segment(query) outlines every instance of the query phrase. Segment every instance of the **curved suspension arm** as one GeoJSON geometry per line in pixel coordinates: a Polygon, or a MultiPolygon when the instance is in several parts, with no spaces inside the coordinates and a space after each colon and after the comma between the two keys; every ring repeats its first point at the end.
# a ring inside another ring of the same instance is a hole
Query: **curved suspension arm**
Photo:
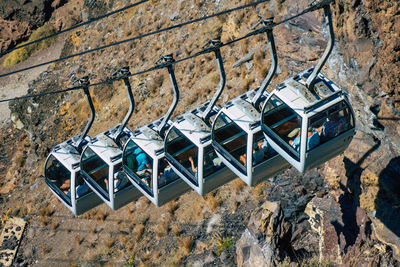
{"type": "Polygon", "coordinates": [[[314,69],[310,76],[307,78],[306,83],[308,89],[312,91],[314,88],[315,81],[319,73],[326,62],[333,49],[334,43],[334,32],[333,28],[331,10],[329,4],[328,4],[323,7],[324,9],[324,16],[328,23],[329,36],[329,40],[326,48],[323,55],[314,69]]]}
{"type": "Polygon", "coordinates": [[[263,81],[258,90],[256,94],[252,99],[252,103],[256,110],[261,111],[259,106],[261,101],[262,96],[266,89],[270,83],[277,69],[277,56],[275,44],[272,27],[271,28],[267,27],[266,31],[269,44],[269,48],[271,57],[271,65],[268,73],[266,77],[263,81]]]}
{"type": "MultiPolygon", "coordinates": [[[[216,92],[213,97],[206,109],[202,114],[202,118],[205,123],[209,124],[210,115],[212,110],[220,96],[221,95],[226,83],[226,77],[223,65],[223,60],[220,52],[220,48],[218,46],[214,51],[216,58],[220,76],[220,79],[216,92]]],[[[220,42],[219,45],[221,45],[220,42]]]]}
{"type": "Polygon", "coordinates": [[[75,147],[80,154],[82,151],[82,147],[84,143],[83,143],[94,121],[95,117],[95,111],[91,96],[89,91],[88,84],[89,86],[89,81],[88,77],[84,77],[84,78],[79,79],[79,84],[83,86],[83,90],[87,100],[91,113],[89,120],[83,132],[75,143],[75,147]]]}
{"type": "Polygon", "coordinates": [[[117,143],[115,144],[120,144],[119,141],[123,133],[123,130],[133,113],[135,105],[134,97],[132,91],[128,76],[130,74],[128,66],[120,70],[121,75],[124,75],[123,79],[126,89],[129,100],[130,106],[129,104],[129,109],[123,120],[119,126],[114,134],[113,140],[117,143]]]}
{"type": "Polygon", "coordinates": [[[174,93],[174,96],[173,101],[162,121],[159,126],[157,130],[157,131],[162,138],[166,137],[165,136],[165,133],[167,129],[167,123],[176,107],[179,100],[179,91],[174,72],[173,65],[174,59],[173,61],[172,55],[170,55],[163,57],[162,60],[168,63],[160,65],[160,67],[167,67],[167,68],[172,85],[174,93]]]}

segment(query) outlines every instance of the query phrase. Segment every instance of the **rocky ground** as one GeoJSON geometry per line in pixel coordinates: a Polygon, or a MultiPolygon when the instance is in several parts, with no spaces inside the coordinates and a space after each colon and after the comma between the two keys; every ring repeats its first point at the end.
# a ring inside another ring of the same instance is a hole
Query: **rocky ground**
{"type": "MultiPolygon", "coordinates": [[[[44,160],[52,146],[77,134],[84,126],[89,112],[79,92],[9,103],[14,116],[14,126],[6,123],[0,132],[2,146],[0,151],[1,191],[1,213],[22,216],[29,222],[17,259],[19,265],[125,265],[224,265],[255,266],[288,265],[292,262],[305,262],[315,257],[325,264],[352,266],[396,266],[400,257],[400,203],[399,94],[397,86],[399,79],[399,3],[391,1],[339,1],[332,5],[337,43],[324,71],[333,80],[348,91],[357,116],[357,134],[344,154],[303,175],[292,168],[254,188],[247,187],[238,179],[201,198],[192,192],[158,209],[143,198],[117,211],[112,211],[103,205],[79,217],[72,216],[47,189],[42,176],[44,160]]],[[[93,82],[104,79],[115,69],[128,64],[135,70],[147,68],[160,56],[172,52],[179,58],[197,51],[207,39],[220,35],[223,42],[247,33],[260,15],[265,16],[268,10],[274,13],[276,21],[302,10],[309,2],[288,0],[271,2],[205,22],[52,65],[30,83],[28,93],[55,90],[70,86],[69,77],[95,74],[93,82]]],[[[109,21],[99,21],[68,35],[61,56],[75,53],[239,5],[249,1],[222,1],[153,1],[111,17],[109,21]]],[[[325,46],[324,33],[320,28],[321,13],[307,15],[274,30],[279,58],[279,70],[274,84],[316,63],[325,46]]],[[[221,102],[258,85],[268,69],[269,54],[265,50],[265,36],[257,36],[222,50],[228,81],[221,102]],[[235,68],[231,66],[246,55],[251,60],[235,68]]],[[[208,56],[176,65],[176,73],[182,96],[176,115],[209,99],[217,79],[213,58],[208,56]]],[[[172,99],[166,73],[159,71],[131,79],[138,105],[129,127],[150,122],[163,114],[172,99]]],[[[42,23],[49,18],[61,28],[75,21],[84,20],[124,6],[129,1],[36,1],[53,15],[33,19],[42,23]],[[70,20],[63,22],[64,14],[71,14],[70,20]]],[[[90,134],[94,135],[118,123],[127,109],[122,83],[90,89],[94,92],[97,117],[90,134]]],[[[18,19],[30,25],[26,32],[40,25],[25,19],[22,11],[12,11],[19,16],[4,15],[14,4],[0,7],[2,19],[10,23],[18,19]]],[[[14,45],[20,39],[12,37],[7,46],[14,45]]]]}

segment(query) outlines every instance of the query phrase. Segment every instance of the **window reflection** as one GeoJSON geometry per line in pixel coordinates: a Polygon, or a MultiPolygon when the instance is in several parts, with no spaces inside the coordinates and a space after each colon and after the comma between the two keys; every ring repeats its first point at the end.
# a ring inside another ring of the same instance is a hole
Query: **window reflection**
{"type": "Polygon", "coordinates": [[[170,131],[168,135],[166,147],[166,152],[184,168],[188,178],[190,178],[197,185],[198,160],[198,147],[196,146],[185,136],[177,129],[174,126],[170,131]]]}
{"type": "Polygon", "coordinates": [[[75,185],[76,195],[75,193],[75,198],[77,199],[84,196],[92,191],[88,185],[85,182],[80,172],[76,173],[75,185]]]}
{"type": "Polygon", "coordinates": [[[84,152],[82,156],[82,160],[81,169],[88,177],[96,183],[99,190],[105,198],[109,199],[108,188],[108,180],[109,168],[108,164],[104,161],[89,147],[87,147],[84,152]]]}
{"type": "Polygon", "coordinates": [[[153,190],[153,184],[152,180],[153,176],[153,159],[146,153],[135,143],[131,139],[127,145],[123,157],[123,162],[124,166],[128,169],[128,174],[144,189],[148,192],[152,194],[153,190]]]}
{"type": "Polygon", "coordinates": [[[299,157],[301,134],[301,126],[302,120],[300,116],[291,108],[276,97],[276,96],[272,96],[268,101],[265,108],[263,116],[263,123],[273,131],[280,139],[286,146],[286,149],[288,149],[298,157],[299,157]]]}
{"type": "MultiPolygon", "coordinates": [[[[222,112],[215,122],[215,126],[213,134],[213,139],[223,147],[239,164],[239,166],[244,167],[246,164],[246,157],[244,156],[246,152],[247,140],[247,133],[243,130],[234,122],[227,116],[222,112]]],[[[242,169],[245,171],[245,168],[242,169]]]]}
{"type": "Polygon", "coordinates": [[[56,158],[51,154],[46,165],[46,169],[45,174],[47,182],[51,184],[53,189],[55,189],[68,204],[71,205],[70,189],[71,185],[71,172],[56,158]]]}
{"type": "Polygon", "coordinates": [[[204,148],[203,177],[207,178],[208,176],[221,169],[225,166],[215,152],[212,146],[213,145],[210,145],[204,148]]]}
{"type": "Polygon", "coordinates": [[[307,144],[307,151],[334,138],[344,132],[354,127],[354,120],[351,112],[347,104],[343,101],[329,108],[310,118],[309,123],[311,131],[316,132],[319,138],[319,143],[313,144],[311,139],[308,137],[307,144]]]}
{"type": "Polygon", "coordinates": [[[158,188],[161,188],[166,185],[171,183],[177,179],[179,179],[178,178],[177,174],[173,171],[170,165],[164,156],[163,158],[159,160],[159,164],[158,183],[158,188]]]}

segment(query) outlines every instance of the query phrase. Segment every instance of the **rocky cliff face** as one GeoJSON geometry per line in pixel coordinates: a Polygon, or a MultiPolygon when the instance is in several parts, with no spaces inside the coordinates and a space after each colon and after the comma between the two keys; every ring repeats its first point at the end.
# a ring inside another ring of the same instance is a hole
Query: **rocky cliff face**
{"type": "Polygon", "coordinates": [[[8,0],[0,2],[0,51],[4,51],[16,45],[29,36],[32,31],[41,26],[46,22],[50,21],[60,30],[76,24],[80,19],[79,13],[81,4],[79,2],[84,1],[52,0],[8,0]]]}
{"type": "MultiPolygon", "coordinates": [[[[332,5],[337,43],[324,71],[333,80],[348,91],[357,119],[357,133],[347,151],[342,155],[303,175],[292,169],[270,180],[261,187],[263,206],[256,208],[250,218],[237,217],[232,224],[243,233],[236,244],[236,263],[245,266],[268,266],[288,258],[292,261],[310,257],[316,253],[318,258],[332,263],[356,266],[378,263],[382,265],[395,265],[400,258],[400,145],[400,98],[398,86],[400,79],[399,60],[400,48],[400,3],[396,1],[338,0],[332,5]]],[[[139,70],[151,66],[157,56],[176,51],[177,56],[184,56],[197,51],[203,40],[217,32],[221,34],[223,41],[246,34],[250,25],[257,20],[257,14],[264,15],[268,10],[274,13],[277,19],[293,14],[307,6],[309,1],[270,1],[265,7],[229,16],[198,26],[188,26],[185,31],[173,32],[74,59],[53,66],[31,85],[30,94],[42,90],[55,90],[68,85],[67,81],[70,77],[96,73],[96,79],[102,79],[123,63],[139,70]],[[198,32],[197,39],[186,32],[198,32]]],[[[11,103],[14,119],[27,133],[25,155],[35,155],[24,159],[27,167],[20,171],[19,176],[38,178],[31,170],[38,161],[42,162],[53,145],[78,133],[87,118],[87,109],[84,101],[76,93],[65,96],[55,96],[11,103]]],[[[183,0],[173,4],[161,0],[156,7],[150,4],[114,17],[112,21],[100,21],[72,34],[66,44],[63,55],[75,53],[100,45],[203,15],[212,11],[231,7],[231,1],[200,1],[193,4],[183,0]]],[[[278,82],[315,63],[325,45],[324,32],[320,27],[320,14],[310,14],[275,30],[279,56],[278,82]]],[[[258,73],[265,73],[268,56],[264,49],[265,37],[259,37],[224,51],[228,80],[226,93],[221,98],[225,101],[258,84],[263,77],[258,73]],[[232,67],[246,55],[246,63],[237,68],[232,67]]],[[[183,105],[178,106],[177,114],[205,101],[211,93],[213,77],[212,58],[205,58],[176,67],[178,83],[182,85],[183,105]]],[[[157,99],[170,99],[169,88],[160,72],[132,79],[140,115],[133,118],[132,126],[141,125],[162,115],[170,104],[157,99]]],[[[92,133],[97,133],[116,123],[125,100],[118,92],[119,85],[108,85],[95,89],[95,106],[99,111],[92,133]]],[[[122,7],[122,2],[111,1],[106,5],[95,1],[86,1],[82,14],[87,19],[110,8],[122,7]]],[[[205,254],[196,253],[205,240],[197,240],[194,255],[185,258],[188,262],[205,254]]],[[[226,262],[233,264],[235,260],[229,257],[219,261],[211,257],[206,264],[226,262]]],[[[246,202],[250,195],[235,201],[233,206],[246,202]]],[[[153,248],[137,245],[141,253],[153,248]]],[[[51,202],[49,195],[42,203],[51,202]]],[[[199,227],[201,233],[194,236],[206,236],[199,227]]],[[[221,208],[215,213],[227,211],[221,208]]],[[[185,206],[186,197],[180,205],[185,206]]]]}

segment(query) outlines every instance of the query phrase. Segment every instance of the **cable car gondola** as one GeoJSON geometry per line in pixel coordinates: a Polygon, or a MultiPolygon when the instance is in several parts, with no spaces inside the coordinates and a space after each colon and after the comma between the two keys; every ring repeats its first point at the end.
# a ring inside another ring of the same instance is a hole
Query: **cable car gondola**
{"type": "Polygon", "coordinates": [[[173,61],[172,54],[161,58],[157,63],[162,62],[157,68],[167,67],[174,91],[174,99],[166,115],[163,117],[130,133],[130,137],[124,148],[123,157],[123,168],[129,179],[148,199],[157,206],[161,206],[168,202],[177,198],[189,190],[190,188],[171,168],[165,157],[164,148],[164,136],[166,131],[172,124],[170,117],[174,110],[179,99],[179,92],[176,81],[173,68],[173,61]]]}
{"type": "Polygon", "coordinates": [[[85,77],[78,80],[80,85],[83,86],[83,90],[86,96],[91,112],[91,116],[82,134],[74,137],[62,143],[55,146],[47,158],[45,164],[45,169],[44,174],[46,183],[50,189],[70,211],[76,215],[79,215],[93,208],[102,203],[101,199],[85,184],[80,171],[80,163],[82,148],[90,142],[90,138],[87,134],[94,120],[95,112],[91,97],[87,86],[89,83],[88,77],[85,77]]]}
{"type": "Polygon", "coordinates": [[[173,170],[189,185],[200,195],[204,195],[210,192],[216,188],[234,179],[237,176],[225,166],[214,151],[211,142],[211,124],[220,108],[215,105],[224,88],[226,79],[220,50],[221,42],[217,39],[213,39],[206,43],[203,47],[210,46],[201,53],[215,52],[220,75],[220,79],[219,86],[212,100],[208,103],[201,105],[195,109],[184,114],[176,119],[166,136],[165,140],[165,155],[173,170]]]}
{"type": "Polygon", "coordinates": [[[126,126],[126,125],[134,110],[134,101],[128,77],[129,73],[129,68],[121,68],[120,73],[123,78],[130,102],[130,107],[123,121],[120,125],[114,127],[105,132],[99,134],[91,140],[82,153],[81,162],[81,171],[86,182],[95,193],[109,206],[114,210],[118,209],[129,203],[138,199],[141,195],[139,191],[130,183],[122,169],[122,148],[129,135],[130,130],[126,126]]]}
{"type": "Polygon", "coordinates": [[[267,34],[271,56],[271,66],[268,74],[258,89],[252,90],[226,103],[217,116],[214,122],[212,132],[212,144],[217,154],[223,162],[226,165],[248,185],[253,186],[257,184],[271,176],[275,175],[288,167],[289,163],[286,161],[269,146],[265,140],[260,125],[260,106],[265,100],[268,95],[265,91],[276,71],[277,65],[277,59],[272,29],[270,26],[272,19],[260,21],[263,27],[255,31],[258,32],[266,32],[267,34]]]}
{"type": "Polygon", "coordinates": [[[304,71],[298,75],[288,79],[278,86],[270,95],[264,105],[262,112],[262,128],[268,143],[282,156],[301,172],[311,169],[340,154],[348,147],[355,133],[354,113],[345,92],[320,72],[333,48],[334,40],[333,26],[329,4],[324,6],[324,16],[328,22],[330,39],[323,55],[315,68],[304,71]]]}

